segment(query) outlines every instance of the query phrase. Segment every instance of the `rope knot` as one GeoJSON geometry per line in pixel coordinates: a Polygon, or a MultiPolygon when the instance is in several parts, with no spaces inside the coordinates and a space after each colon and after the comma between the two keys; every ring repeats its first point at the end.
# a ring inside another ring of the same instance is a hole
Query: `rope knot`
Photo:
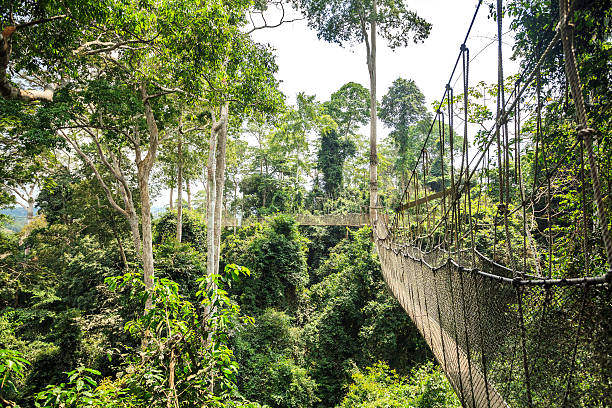
{"type": "Polygon", "coordinates": [[[592,138],[596,135],[596,131],[592,128],[585,127],[587,128],[579,128],[577,134],[578,141],[579,140],[584,140],[588,138],[594,139],[592,138]]]}

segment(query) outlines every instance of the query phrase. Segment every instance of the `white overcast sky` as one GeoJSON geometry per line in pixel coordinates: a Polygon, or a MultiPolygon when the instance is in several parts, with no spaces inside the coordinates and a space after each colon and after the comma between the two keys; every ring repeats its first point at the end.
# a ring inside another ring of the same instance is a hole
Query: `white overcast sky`
{"type": "MultiPolygon", "coordinates": [[[[441,97],[479,0],[406,0],[409,8],[432,24],[430,36],[424,43],[412,44],[405,48],[390,50],[381,38],[378,42],[377,69],[378,100],[380,100],[394,80],[400,77],[414,80],[425,96],[429,106],[441,97]]],[[[294,104],[296,93],[301,92],[316,96],[319,101],[325,101],[344,84],[351,81],[359,83],[368,88],[369,84],[364,44],[344,47],[318,39],[315,31],[307,27],[307,22],[302,20],[282,25],[276,28],[255,31],[252,35],[255,40],[273,47],[279,69],[277,77],[281,82],[280,89],[287,97],[287,103],[294,104]]],[[[489,17],[489,8],[486,0],[482,5],[467,43],[472,61],[470,68],[470,85],[482,81],[493,83],[497,82],[497,51],[496,40],[497,26],[495,20],[489,17]]],[[[508,21],[504,21],[504,56],[506,77],[517,72],[518,65],[510,60],[513,41],[508,31],[508,21]]],[[[462,93],[460,80],[461,70],[459,66],[452,82],[457,93],[462,93]]],[[[156,206],[167,205],[169,193],[165,190],[155,201],[156,206]]],[[[382,138],[389,132],[379,123],[379,134],[382,138]]],[[[268,23],[273,24],[275,16],[272,12],[268,17],[268,23]]],[[[200,183],[194,190],[202,188],[200,183]]]]}
{"type": "MultiPolygon", "coordinates": [[[[478,0],[407,0],[409,8],[432,24],[431,34],[425,42],[420,44],[411,44],[406,48],[390,50],[382,39],[378,39],[377,77],[378,100],[384,95],[393,81],[399,77],[414,80],[429,102],[440,99],[477,5],[478,0]]],[[[252,35],[256,41],[269,44],[275,49],[279,68],[278,77],[281,81],[281,89],[288,98],[288,103],[293,103],[298,92],[316,95],[320,101],[324,101],[344,84],[353,81],[369,87],[364,44],[358,44],[345,48],[319,40],[315,31],[307,27],[306,21],[298,21],[271,29],[255,31],[252,35]]],[[[490,43],[496,39],[496,22],[488,16],[490,10],[484,1],[467,44],[472,58],[476,56],[470,68],[472,83],[482,80],[496,83],[497,73],[497,46],[490,43]]],[[[504,60],[512,54],[512,38],[504,38],[504,60]]],[[[505,76],[514,73],[516,65],[511,63],[505,66],[505,76]]]]}

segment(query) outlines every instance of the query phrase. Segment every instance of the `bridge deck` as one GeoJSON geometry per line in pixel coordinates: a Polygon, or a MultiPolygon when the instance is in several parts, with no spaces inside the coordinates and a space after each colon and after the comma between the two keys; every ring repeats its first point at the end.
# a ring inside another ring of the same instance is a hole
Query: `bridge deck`
{"type": "MultiPolygon", "coordinates": [[[[345,214],[312,215],[304,214],[299,214],[294,216],[298,225],[311,226],[342,226],[359,227],[369,225],[369,219],[368,214],[362,213],[349,213],[345,214]]],[[[223,217],[222,227],[238,227],[256,222],[264,222],[270,217],[247,218],[241,222],[235,218],[231,217],[223,217]]]]}
{"type": "Polygon", "coordinates": [[[490,381],[487,383],[482,373],[474,364],[470,364],[468,357],[461,347],[457,346],[455,339],[433,318],[426,312],[428,300],[422,290],[423,286],[416,284],[425,277],[422,273],[417,273],[417,270],[421,271],[422,265],[406,258],[400,254],[396,254],[392,249],[384,247],[377,239],[376,243],[384,278],[396,299],[411,318],[423,336],[457,393],[464,407],[479,408],[509,408],[507,404],[490,381]],[[403,265],[408,262],[415,263],[398,271],[397,265],[403,265]]]}

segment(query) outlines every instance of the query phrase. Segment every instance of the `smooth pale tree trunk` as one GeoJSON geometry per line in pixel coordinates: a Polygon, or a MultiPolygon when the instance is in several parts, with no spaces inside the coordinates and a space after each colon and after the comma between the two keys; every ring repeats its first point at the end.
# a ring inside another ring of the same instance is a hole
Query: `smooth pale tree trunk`
{"type": "MultiPolygon", "coordinates": [[[[145,286],[149,290],[153,288],[154,262],[152,244],[152,228],[151,209],[149,189],[149,171],[141,171],[139,167],[138,176],[138,183],[141,201],[142,243],[143,278],[145,286]]],[[[152,308],[152,300],[150,295],[145,304],[145,309],[148,310],[152,308]]]]}
{"type": "Polygon", "coordinates": [[[219,273],[220,249],[220,239],[221,235],[223,204],[225,177],[226,158],[227,136],[229,113],[229,104],[227,103],[221,108],[220,119],[219,117],[220,124],[217,137],[216,164],[216,170],[215,175],[216,179],[215,210],[215,228],[214,233],[215,255],[215,273],[219,273]]]}
{"type": "Polygon", "coordinates": [[[182,175],[183,171],[182,142],[182,133],[180,130],[179,133],[177,151],[178,158],[177,191],[177,217],[176,240],[180,243],[182,240],[182,189],[183,179],[182,175]]]}
{"type": "Polygon", "coordinates": [[[28,223],[31,222],[34,217],[34,199],[31,195],[29,198],[28,196],[27,215],[27,221],[28,223]]]}
{"type": "Polygon", "coordinates": [[[207,221],[207,274],[210,275],[214,274],[215,268],[214,264],[215,260],[215,242],[214,238],[215,224],[215,216],[216,194],[217,190],[216,185],[216,157],[218,132],[217,128],[219,125],[216,119],[216,114],[213,109],[212,116],[213,117],[209,143],[209,151],[207,165],[207,209],[206,213],[207,221]]]}
{"type": "MultiPolygon", "coordinates": [[[[370,25],[370,46],[368,52],[368,66],[370,82],[370,163],[369,172],[370,194],[370,219],[372,226],[376,226],[377,218],[378,194],[377,171],[378,158],[377,157],[377,110],[376,87],[376,22],[374,18],[370,25]]],[[[374,16],[376,13],[376,1],[373,1],[373,8],[374,16]]]]}
{"type": "Polygon", "coordinates": [[[190,180],[186,180],[186,186],[187,198],[187,202],[188,210],[192,211],[193,209],[192,205],[192,201],[190,185],[190,180]]]}
{"type": "Polygon", "coordinates": [[[173,201],[173,195],[174,187],[172,187],[170,188],[169,205],[169,209],[172,210],[173,210],[174,206],[173,201]]]}
{"type": "Polygon", "coordinates": [[[142,251],[142,246],[138,215],[133,208],[128,214],[128,221],[132,235],[133,242],[136,253],[141,257],[142,251]]]}
{"type": "MultiPolygon", "coordinates": [[[[149,147],[146,157],[142,160],[140,149],[136,149],[136,159],[138,175],[138,182],[141,204],[142,244],[143,278],[146,289],[151,292],[153,288],[154,266],[154,262],[152,244],[152,230],[151,207],[149,188],[149,179],[151,170],[155,162],[158,147],[160,142],[158,126],[151,106],[149,97],[147,93],[146,88],[142,85],[141,90],[145,117],[149,134],[149,147]]],[[[152,298],[150,293],[145,304],[145,311],[151,309],[152,305],[152,298]]]]}

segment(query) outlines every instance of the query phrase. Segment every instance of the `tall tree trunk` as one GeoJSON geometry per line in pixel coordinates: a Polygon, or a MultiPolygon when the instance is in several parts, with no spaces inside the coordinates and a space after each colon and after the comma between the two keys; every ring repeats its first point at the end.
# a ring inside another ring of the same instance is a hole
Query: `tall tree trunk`
{"type": "Polygon", "coordinates": [[[178,242],[182,242],[182,186],[183,182],[182,177],[183,168],[182,145],[182,133],[179,129],[178,144],[177,148],[178,160],[177,189],[177,219],[176,238],[178,242]]]}
{"type": "Polygon", "coordinates": [[[229,103],[225,103],[221,108],[220,119],[219,117],[220,125],[217,140],[216,165],[216,180],[215,228],[215,273],[219,273],[220,247],[220,241],[222,225],[223,199],[224,193],[226,158],[227,133],[229,114],[229,103]]]}
{"type": "Polygon", "coordinates": [[[191,191],[190,186],[190,180],[187,179],[185,183],[186,185],[187,198],[188,210],[193,210],[192,203],[191,191]]]}
{"type": "Polygon", "coordinates": [[[127,217],[130,228],[132,234],[132,238],[134,246],[134,249],[139,257],[142,257],[142,246],[140,228],[139,223],[139,219],[134,207],[132,206],[127,209],[127,217]]]}
{"type": "Polygon", "coordinates": [[[28,223],[33,220],[34,214],[34,198],[31,196],[28,197],[27,216],[27,221],[28,223]]]}
{"type": "MultiPolygon", "coordinates": [[[[370,45],[368,55],[368,66],[370,82],[370,163],[369,172],[370,194],[370,221],[373,226],[376,226],[377,216],[378,194],[377,171],[378,158],[377,157],[377,110],[376,87],[376,17],[373,17],[370,23],[370,45]]],[[[376,0],[373,0],[373,14],[376,15],[377,7],[376,0]]]]}
{"type": "Polygon", "coordinates": [[[169,210],[171,210],[172,211],[174,207],[173,198],[173,193],[174,189],[173,185],[170,189],[169,206],[169,210]]]}
{"type": "Polygon", "coordinates": [[[217,140],[218,133],[217,128],[218,124],[216,120],[216,114],[213,109],[212,115],[213,117],[209,143],[209,152],[207,164],[207,209],[206,213],[207,221],[207,274],[210,275],[214,274],[215,270],[214,261],[215,263],[215,242],[214,238],[215,224],[216,186],[216,179],[215,175],[216,171],[216,162],[217,140]]]}
{"type": "Polygon", "coordinates": [[[117,242],[118,247],[122,263],[123,263],[123,269],[127,269],[128,266],[127,257],[126,257],[122,242],[119,232],[117,230],[116,223],[114,218],[115,217],[111,215],[111,229],[113,233],[114,237],[117,242]]]}
{"type": "MultiPolygon", "coordinates": [[[[153,286],[154,266],[154,262],[152,244],[152,228],[151,209],[149,189],[149,171],[142,171],[139,167],[138,172],[138,181],[141,203],[142,242],[142,253],[143,275],[145,287],[150,290],[153,286]]],[[[151,309],[152,305],[152,299],[149,295],[145,304],[145,310],[151,309]]]]}
{"type": "Polygon", "coordinates": [[[160,142],[158,126],[149,99],[146,88],[143,84],[141,91],[145,117],[149,134],[149,142],[148,151],[145,158],[141,160],[141,155],[140,148],[136,149],[136,159],[138,175],[138,182],[141,204],[142,246],[143,276],[145,286],[149,292],[145,305],[145,311],[152,307],[152,301],[151,292],[153,288],[154,268],[154,262],[152,244],[152,231],[151,206],[149,188],[149,180],[150,174],[156,159],[157,151],[160,142]]]}

